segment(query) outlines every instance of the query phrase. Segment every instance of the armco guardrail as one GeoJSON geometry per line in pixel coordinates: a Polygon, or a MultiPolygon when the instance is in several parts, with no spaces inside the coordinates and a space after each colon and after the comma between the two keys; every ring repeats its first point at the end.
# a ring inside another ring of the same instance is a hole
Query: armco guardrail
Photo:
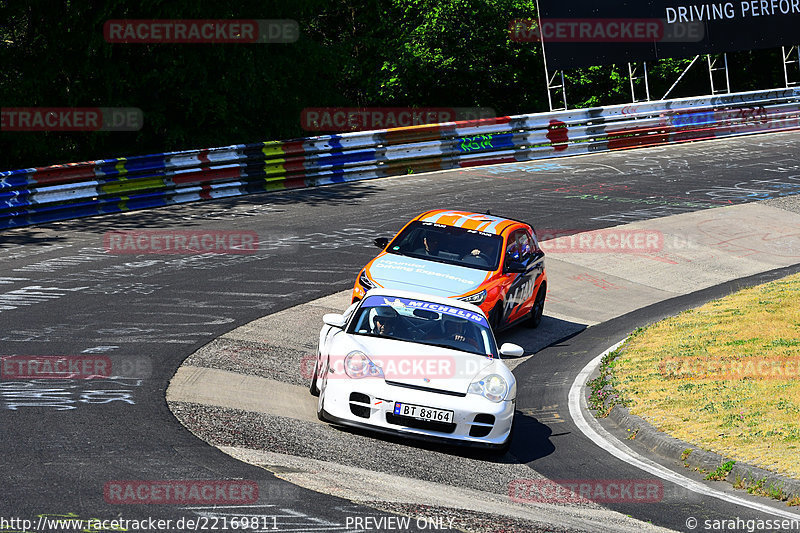
{"type": "Polygon", "coordinates": [[[584,109],[314,137],[278,142],[268,142],[49,166],[0,172],[0,229],[87,216],[284,189],[307,187],[418,172],[529,160],[798,128],[800,124],[800,88],[795,88],[584,109]]]}

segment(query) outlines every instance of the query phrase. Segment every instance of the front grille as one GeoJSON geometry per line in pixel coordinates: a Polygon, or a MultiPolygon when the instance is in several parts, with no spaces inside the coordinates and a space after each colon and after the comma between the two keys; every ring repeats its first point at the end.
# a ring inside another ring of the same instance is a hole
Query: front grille
{"type": "Polygon", "coordinates": [[[491,426],[472,426],[469,433],[470,437],[485,437],[491,432],[492,428],[491,426]]]}
{"type": "Polygon", "coordinates": [[[369,418],[371,410],[369,406],[371,404],[371,400],[369,396],[363,393],[353,392],[349,396],[351,414],[363,418],[369,418]],[[361,405],[355,404],[352,402],[357,402],[361,404],[368,404],[366,405],[361,405]]]}
{"type": "Polygon", "coordinates": [[[466,393],[462,393],[458,392],[442,390],[433,388],[392,381],[386,380],[385,379],[385,383],[394,386],[418,390],[446,395],[454,396],[459,397],[466,397],[466,393]]]}
{"type": "Polygon", "coordinates": [[[477,414],[474,418],[474,423],[481,424],[488,424],[486,425],[473,425],[470,429],[469,435],[473,437],[485,437],[490,433],[495,422],[495,416],[488,414],[477,414]]]}
{"type": "Polygon", "coordinates": [[[450,423],[420,420],[414,418],[397,415],[390,413],[386,413],[386,421],[391,424],[404,426],[412,428],[434,431],[444,433],[453,433],[456,428],[456,423],[450,423]]]}
{"type": "Polygon", "coordinates": [[[490,414],[477,414],[474,419],[474,422],[478,423],[494,425],[495,421],[495,416],[490,414]]]}

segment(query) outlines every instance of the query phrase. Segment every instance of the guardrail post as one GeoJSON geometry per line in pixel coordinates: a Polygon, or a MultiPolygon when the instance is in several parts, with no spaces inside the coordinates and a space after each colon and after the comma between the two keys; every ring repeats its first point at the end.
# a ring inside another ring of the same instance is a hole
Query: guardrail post
{"type": "Polygon", "coordinates": [[[796,80],[790,81],[789,71],[792,64],[797,65],[798,76],[800,76],[800,46],[796,45],[788,48],[788,52],[786,47],[782,47],[783,66],[785,79],[785,86],[788,88],[800,85],[800,77],[796,80]],[[792,59],[792,55],[793,51],[795,59],[792,59]]]}
{"type": "Polygon", "coordinates": [[[637,75],[638,64],[629,62],[628,65],[630,85],[631,91],[632,103],[651,100],[650,96],[649,83],[647,71],[647,62],[642,62],[642,75],[637,75]],[[646,95],[644,99],[637,99],[635,86],[637,81],[643,81],[646,95]]]}
{"type": "Polygon", "coordinates": [[[567,109],[566,86],[564,72],[563,70],[558,70],[551,76],[547,75],[548,102],[550,111],[558,111],[567,109]],[[554,100],[558,94],[560,90],[562,102],[564,103],[562,107],[554,107],[554,100]]]}
{"type": "Polygon", "coordinates": [[[708,54],[707,57],[710,81],[712,95],[723,94],[730,94],[730,85],[728,71],[727,53],[715,54],[712,60],[712,54],[708,54]],[[715,82],[715,78],[714,74],[718,72],[724,72],[724,89],[717,89],[715,82]],[[720,59],[722,59],[722,63],[720,66],[720,59]]]}

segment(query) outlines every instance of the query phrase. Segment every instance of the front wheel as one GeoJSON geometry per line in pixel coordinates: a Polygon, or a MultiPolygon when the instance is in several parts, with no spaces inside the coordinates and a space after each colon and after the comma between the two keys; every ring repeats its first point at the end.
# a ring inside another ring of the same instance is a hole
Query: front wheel
{"type": "Polygon", "coordinates": [[[311,395],[315,396],[319,396],[320,392],[319,387],[318,389],[317,384],[319,365],[319,357],[315,365],[313,375],[310,383],[309,388],[311,395]]]}
{"type": "Polygon", "coordinates": [[[324,407],[324,392],[319,397],[317,408],[317,416],[320,421],[324,422],[328,422],[328,420],[325,416],[324,407]]]}
{"type": "Polygon", "coordinates": [[[542,284],[538,291],[532,308],[531,309],[529,318],[526,325],[531,328],[536,328],[541,324],[546,295],[546,284],[542,284]]]}

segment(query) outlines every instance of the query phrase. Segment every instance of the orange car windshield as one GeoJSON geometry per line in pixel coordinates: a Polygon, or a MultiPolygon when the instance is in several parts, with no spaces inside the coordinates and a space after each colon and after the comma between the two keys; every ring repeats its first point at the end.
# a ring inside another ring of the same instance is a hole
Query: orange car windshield
{"type": "Polygon", "coordinates": [[[392,242],[386,249],[388,253],[413,257],[482,270],[491,271],[498,269],[501,255],[502,239],[499,235],[429,222],[416,221],[406,227],[392,242]]]}

